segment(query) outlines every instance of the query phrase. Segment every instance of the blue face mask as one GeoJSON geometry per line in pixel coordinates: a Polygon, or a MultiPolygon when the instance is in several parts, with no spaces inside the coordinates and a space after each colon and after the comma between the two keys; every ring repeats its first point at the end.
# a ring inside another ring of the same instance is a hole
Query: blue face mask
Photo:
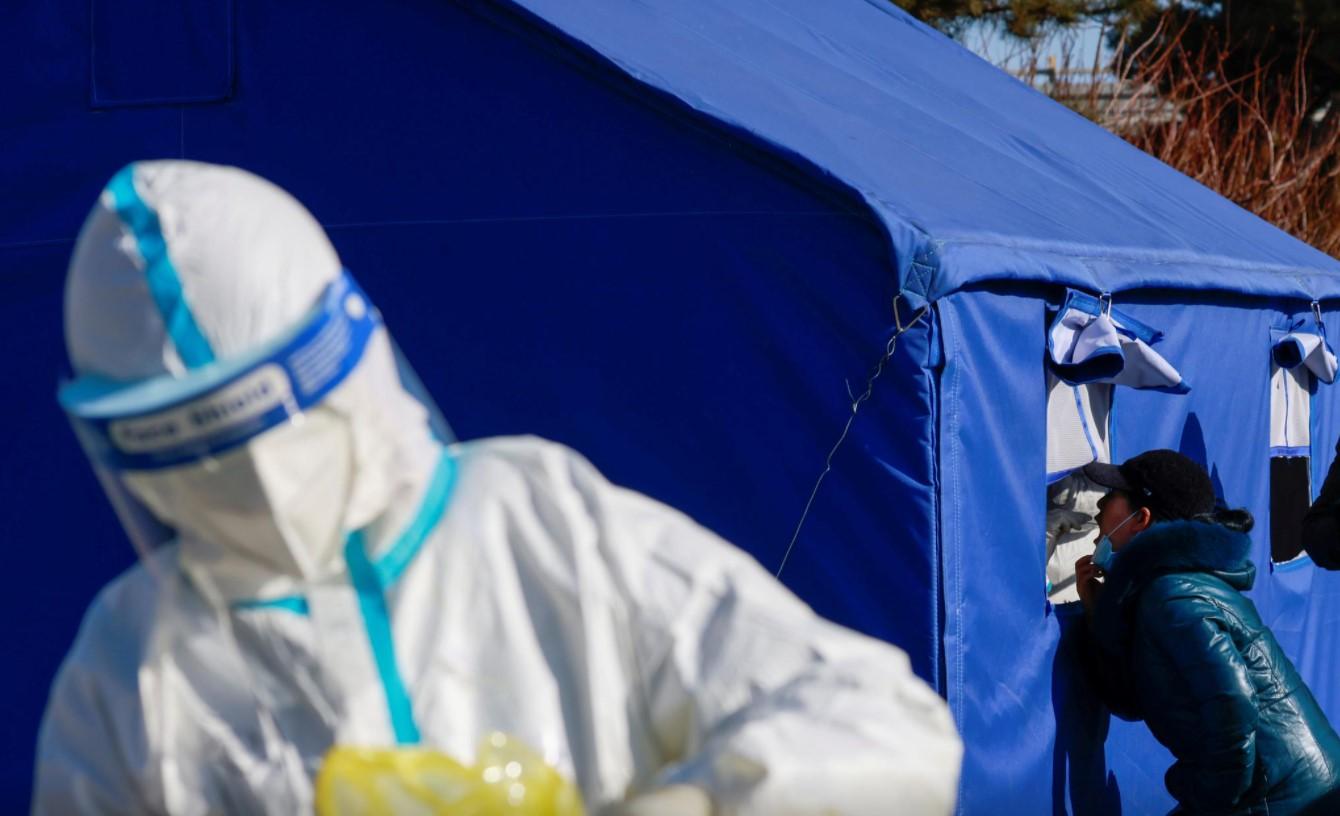
{"type": "MultiPolygon", "coordinates": [[[[1117,556],[1113,549],[1109,533],[1101,538],[1092,558],[1093,563],[1105,572],[1109,572],[1117,556]]],[[[1139,513],[1135,511],[1113,529],[1113,533],[1119,530],[1139,513]]]]}

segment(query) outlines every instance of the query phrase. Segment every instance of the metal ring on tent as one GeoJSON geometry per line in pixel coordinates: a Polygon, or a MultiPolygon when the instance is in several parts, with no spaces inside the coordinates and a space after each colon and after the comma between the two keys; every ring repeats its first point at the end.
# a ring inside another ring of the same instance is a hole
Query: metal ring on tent
{"type": "Polygon", "coordinates": [[[891,356],[896,346],[898,338],[909,329],[921,320],[929,310],[929,305],[922,306],[905,325],[902,320],[899,307],[899,300],[904,296],[900,293],[894,296],[892,304],[896,330],[886,345],[886,352],[885,359],[891,356]]]}
{"type": "Polygon", "coordinates": [[[1103,315],[1110,318],[1113,302],[1113,298],[1112,293],[1108,291],[1104,291],[1099,294],[1099,300],[1103,315]]]}
{"type": "Polygon", "coordinates": [[[900,316],[899,301],[903,296],[901,292],[894,297],[892,303],[896,329],[898,334],[902,334],[918,322],[928,310],[929,306],[924,306],[914,314],[910,321],[905,326],[900,316]]]}
{"type": "Polygon", "coordinates": [[[1319,301],[1314,299],[1311,303],[1312,312],[1318,327],[1324,328],[1324,324],[1320,307],[1319,301]]]}

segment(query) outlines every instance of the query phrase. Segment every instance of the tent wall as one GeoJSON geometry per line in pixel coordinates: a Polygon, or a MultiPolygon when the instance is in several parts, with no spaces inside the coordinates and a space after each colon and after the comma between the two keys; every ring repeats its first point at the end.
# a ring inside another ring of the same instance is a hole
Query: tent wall
{"type": "Polygon", "coordinates": [[[949,703],[967,748],[960,790],[960,811],[967,814],[1051,812],[1046,796],[1051,793],[1055,719],[1049,705],[1057,631],[1046,607],[1043,540],[1046,463],[1045,388],[1041,354],[1046,302],[1036,297],[978,292],[956,294],[936,304],[945,350],[938,392],[939,443],[942,501],[945,677],[949,703]]]}
{"type": "MultiPolygon", "coordinates": [[[[1047,305],[1059,305],[1062,291],[1017,287],[955,294],[937,305],[946,359],[938,385],[945,599],[945,679],[949,699],[967,745],[961,805],[962,813],[1159,813],[1172,807],[1161,777],[1173,760],[1141,724],[1110,719],[1074,662],[1074,639],[1083,635],[1077,609],[1047,605],[1044,592],[1045,426],[1043,371],[1047,305]]],[[[1205,464],[1227,504],[1248,508],[1256,518],[1253,559],[1259,572],[1251,597],[1334,722],[1338,720],[1334,625],[1340,617],[1340,574],[1317,570],[1305,557],[1278,568],[1270,559],[1269,365],[1270,325],[1283,314],[1308,313],[1308,303],[1153,292],[1117,297],[1120,309],[1166,334],[1156,348],[1178,367],[1193,389],[1186,395],[1118,388],[1113,402],[1112,433],[1114,462],[1153,448],[1174,448],[1205,464]]],[[[1315,471],[1323,476],[1340,428],[1339,386],[1320,385],[1313,400],[1315,471]]],[[[1330,326],[1340,326],[1340,313],[1326,312],[1330,326]]]]}
{"type": "MultiPolygon", "coordinates": [[[[133,558],[53,399],[64,356],[60,325],[64,267],[80,222],[110,174],[135,158],[180,157],[238,164],[271,177],[307,203],[328,228],[342,257],[382,308],[402,345],[461,437],[533,432],[572,444],[615,480],[674,504],[776,568],[823,462],[887,336],[893,290],[887,237],[860,204],[825,185],[790,174],[733,137],[628,88],[574,52],[532,31],[475,12],[482,4],[403,2],[379,6],[246,0],[226,4],[234,37],[194,52],[198,63],[142,46],[139,38],[187,35],[222,6],[193,0],[146,31],[109,16],[102,2],[33,0],[5,13],[27,45],[0,54],[11,80],[0,124],[7,149],[0,154],[0,266],[9,426],[0,478],[15,586],[4,598],[15,665],[0,683],[7,726],[0,738],[0,811],[21,811],[30,785],[34,737],[52,676],[94,591],[133,558]],[[90,59],[119,44],[120,59],[101,64],[99,97],[92,96],[90,59]]],[[[932,679],[936,662],[932,417],[926,359],[933,345],[923,327],[908,335],[836,461],[786,569],[785,580],[823,613],[905,646],[921,675],[932,679]]]]}

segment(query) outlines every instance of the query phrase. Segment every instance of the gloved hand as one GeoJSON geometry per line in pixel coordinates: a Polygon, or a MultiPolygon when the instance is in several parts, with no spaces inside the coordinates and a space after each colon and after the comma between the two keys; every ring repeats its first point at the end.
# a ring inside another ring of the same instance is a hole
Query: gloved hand
{"type": "Polygon", "coordinates": [[[1049,536],[1058,537],[1072,532],[1081,530],[1089,526],[1094,526],[1094,517],[1091,513],[1087,513],[1065,508],[1052,508],[1047,511],[1046,518],[1046,531],[1049,536]]]}
{"type": "Polygon", "coordinates": [[[713,807],[709,796],[699,788],[688,785],[671,785],[639,796],[604,810],[601,816],[712,816],[713,807]]]}

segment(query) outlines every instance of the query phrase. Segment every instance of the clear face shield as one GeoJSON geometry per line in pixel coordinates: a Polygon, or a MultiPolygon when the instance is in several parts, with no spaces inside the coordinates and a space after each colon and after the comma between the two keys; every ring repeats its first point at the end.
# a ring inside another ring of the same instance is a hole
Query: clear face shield
{"type": "MultiPolygon", "coordinates": [[[[307,317],[288,333],[244,358],[210,365],[183,378],[162,377],[128,386],[83,377],[63,384],[58,397],[133,546],[149,565],[162,545],[185,538],[241,548],[261,566],[291,577],[312,577],[320,568],[320,552],[286,552],[295,538],[314,551],[348,531],[350,503],[359,501],[354,471],[379,457],[377,447],[408,448],[450,444],[452,433],[410,365],[396,349],[377,312],[347,272],[330,284],[307,317]]],[[[376,497],[362,497],[363,504],[375,503],[376,497]]]]}

